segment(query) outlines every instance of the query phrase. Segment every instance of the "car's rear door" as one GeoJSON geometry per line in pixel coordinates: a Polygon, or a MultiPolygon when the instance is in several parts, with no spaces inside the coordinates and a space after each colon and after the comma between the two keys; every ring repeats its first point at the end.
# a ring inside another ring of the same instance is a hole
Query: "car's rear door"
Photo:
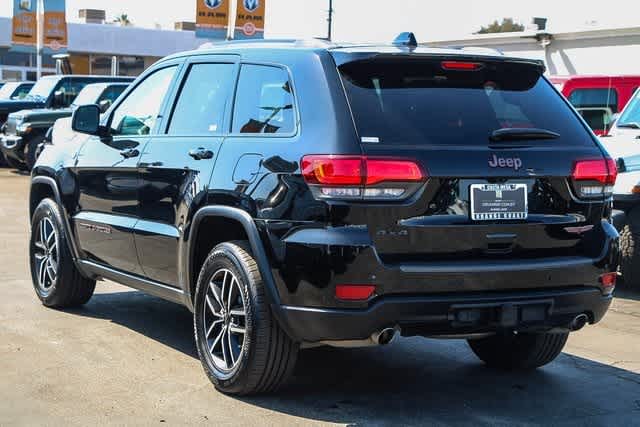
{"type": "Polygon", "coordinates": [[[133,235],[134,226],[139,217],[139,196],[140,180],[138,168],[141,153],[151,137],[158,129],[160,112],[168,91],[179,72],[181,60],[154,70],[141,79],[110,112],[105,124],[110,128],[110,135],[104,138],[90,137],[80,150],[75,166],[72,170],[75,175],[79,191],[77,211],[73,217],[73,224],[80,247],[88,260],[102,266],[142,275],[138,260],[133,235]]]}
{"type": "Polygon", "coordinates": [[[170,286],[179,287],[179,240],[195,210],[206,198],[206,193],[216,160],[228,128],[231,101],[238,71],[238,57],[233,55],[199,55],[189,59],[185,65],[180,84],[175,86],[175,90],[165,110],[162,131],[153,137],[141,156],[139,165],[142,183],[140,195],[140,219],[135,226],[135,238],[139,259],[146,277],[170,286]]]}
{"type": "MultiPolygon", "coordinates": [[[[377,252],[383,262],[404,267],[449,264],[449,268],[460,263],[577,256],[597,257],[603,249],[601,220],[607,215],[607,201],[612,170],[592,135],[572,110],[544,78],[540,66],[497,59],[460,58],[380,57],[344,64],[340,69],[365,156],[371,159],[400,158],[418,162],[427,178],[418,191],[401,183],[385,182],[385,194],[399,195],[400,200],[365,200],[364,217],[377,252]]],[[[394,171],[376,170],[382,177],[394,171]]]]}

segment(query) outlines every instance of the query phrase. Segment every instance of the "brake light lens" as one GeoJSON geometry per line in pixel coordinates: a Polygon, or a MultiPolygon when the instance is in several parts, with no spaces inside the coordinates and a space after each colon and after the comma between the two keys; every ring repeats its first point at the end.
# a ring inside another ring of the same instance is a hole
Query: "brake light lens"
{"type": "Polygon", "coordinates": [[[368,299],[374,294],[375,290],[375,285],[354,285],[340,284],[336,285],[335,294],[337,299],[351,301],[363,301],[368,299]]]}
{"type": "Polygon", "coordinates": [[[444,61],[440,64],[444,70],[465,71],[473,71],[478,70],[483,67],[481,63],[472,62],[452,61],[444,61]]]}
{"type": "Polygon", "coordinates": [[[316,198],[327,199],[363,199],[392,200],[407,197],[415,191],[420,184],[426,180],[427,176],[415,161],[400,159],[372,158],[365,156],[309,155],[303,157],[301,163],[303,176],[316,198]]]}
{"type": "Polygon", "coordinates": [[[606,293],[612,293],[616,285],[617,277],[617,273],[615,272],[610,272],[608,273],[602,274],[599,279],[600,279],[600,282],[605,290],[606,293]]]}
{"type": "Polygon", "coordinates": [[[585,160],[576,161],[573,168],[572,177],[575,188],[581,197],[589,197],[608,196],[612,194],[614,185],[617,177],[617,168],[614,160],[608,157],[603,159],[585,160]]]}

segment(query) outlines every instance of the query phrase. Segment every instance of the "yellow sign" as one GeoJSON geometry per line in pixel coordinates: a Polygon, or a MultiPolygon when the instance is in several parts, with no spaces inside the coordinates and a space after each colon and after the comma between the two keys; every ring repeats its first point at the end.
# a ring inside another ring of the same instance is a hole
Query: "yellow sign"
{"type": "Polygon", "coordinates": [[[196,33],[197,37],[212,38],[226,38],[229,18],[229,5],[231,0],[197,0],[196,17],[196,33]]]}
{"type": "Polygon", "coordinates": [[[235,34],[235,38],[263,38],[265,25],[265,20],[266,0],[238,0],[235,34]]]}

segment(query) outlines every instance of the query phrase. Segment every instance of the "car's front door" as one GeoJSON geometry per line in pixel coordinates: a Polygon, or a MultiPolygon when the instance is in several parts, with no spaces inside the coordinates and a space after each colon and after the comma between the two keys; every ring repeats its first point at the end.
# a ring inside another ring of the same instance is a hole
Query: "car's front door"
{"type": "Polygon", "coordinates": [[[102,138],[90,137],[80,150],[74,170],[79,188],[78,210],[72,219],[79,245],[89,261],[108,267],[136,274],[142,274],[137,257],[133,235],[133,229],[139,217],[138,212],[140,179],[137,167],[142,152],[151,137],[158,129],[160,113],[167,93],[179,70],[179,64],[172,64],[154,71],[142,79],[111,111],[105,122],[109,135],[102,138]]]}
{"type": "Polygon", "coordinates": [[[228,131],[231,100],[238,70],[238,57],[231,55],[194,56],[185,64],[181,83],[172,96],[172,101],[167,103],[161,132],[153,137],[142,154],[139,165],[142,182],[140,194],[140,219],[135,226],[135,238],[138,256],[146,278],[174,287],[180,287],[178,249],[181,235],[198,202],[204,199],[223,138],[228,131]]]}

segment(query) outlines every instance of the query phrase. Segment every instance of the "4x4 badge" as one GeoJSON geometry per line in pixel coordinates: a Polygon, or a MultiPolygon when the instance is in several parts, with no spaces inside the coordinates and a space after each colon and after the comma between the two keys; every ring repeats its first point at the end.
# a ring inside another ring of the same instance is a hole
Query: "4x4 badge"
{"type": "Polygon", "coordinates": [[[489,159],[488,163],[490,167],[495,168],[512,168],[517,171],[522,167],[522,160],[518,157],[509,158],[497,157],[494,153],[489,159]]]}

